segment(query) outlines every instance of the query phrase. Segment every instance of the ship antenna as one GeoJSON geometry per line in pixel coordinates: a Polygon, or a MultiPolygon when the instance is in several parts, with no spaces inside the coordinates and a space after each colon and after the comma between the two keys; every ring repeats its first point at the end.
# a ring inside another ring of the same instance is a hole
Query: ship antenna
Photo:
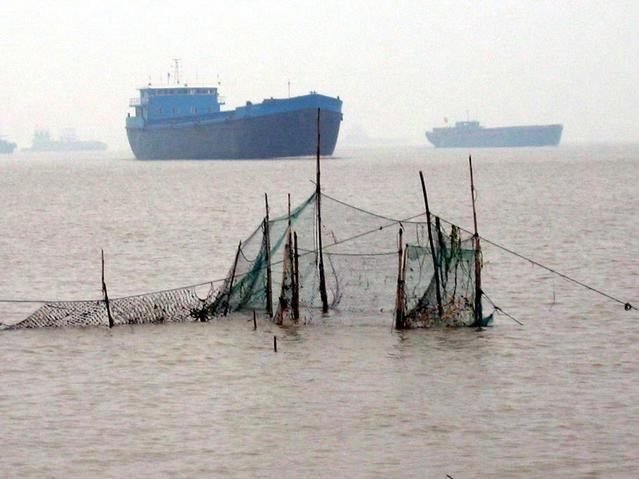
{"type": "Polygon", "coordinates": [[[290,78],[287,83],[288,87],[288,98],[290,98],[290,87],[291,85],[290,78]]]}

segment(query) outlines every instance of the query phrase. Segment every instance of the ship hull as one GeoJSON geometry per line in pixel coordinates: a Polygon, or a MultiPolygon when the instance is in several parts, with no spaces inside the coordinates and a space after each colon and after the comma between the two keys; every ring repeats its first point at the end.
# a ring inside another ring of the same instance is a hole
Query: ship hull
{"type": "Polygon", "coordinates": [[[12,154],[15,148],[16,148],[16,144],[2,141],[1,143],[0,141],[0,154],[12,154]]]}
{"type": "MultiPolygon", "coordinates": [[[[137,159],[233,159],[270,158],[315,155],[317,146],[317,108],[283,112],[260,116],[206,123],[183,125],[148,126],[141,128],[127,127],[127,134],[132,151],[137,159]]],[[[341,112],[322,109],[320,120],[320,150],[323,155],[330,155],[334,152],[342,116],[341,112]]]]}
{"type": "Polygon", "coordinates": [[[62,152],[85,151],[103,151],[107,149],[106,143],[95,141],[79,141],[75,142],[53,142],[42,144],[35,144],[26,151],[35,152],[62,152]]]}
{"type": "Polygon", "coordinates": [[[470,148],[526,147],[556,146],[560,142],[563,126],[559,124],[555,125],[523,126],[492,128],[482,128],[474,130],[459,131],[455,128],[437,128],[425,134],[427,138],[436,148],[470,148]]]}

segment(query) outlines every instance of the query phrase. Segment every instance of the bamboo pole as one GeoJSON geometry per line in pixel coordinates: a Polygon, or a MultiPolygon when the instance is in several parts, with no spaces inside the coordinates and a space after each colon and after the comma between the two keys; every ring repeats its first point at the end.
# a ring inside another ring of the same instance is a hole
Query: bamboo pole
{"type": "Polygon", "coordinates": [[[298,246],[297,233],[295,232],[293,233],[294,243],[294,271],[293,278],[294,276],[293,288],[292,301],[293,317],[295,321],[299,320],[299,261],[298,246]]]}
{"type": "Polygon", "coordinates": [[[404,294],[404,280],[403,261],[404,257],[403,244],[403,230],[400,226],[398,241],[398,272],[397,285],[396,300],[395,323],[396,329],[405,329],[405,317],[404,294]]]}
{"type": "Polygon", "coordinates": [[[264,221],[264,243],[267,266],[266,267],[266,307],[269,318],[273,317],[272,285],[271,253],[270,237],[269,214],[268,197],[265,192],[265,203],[266,215],[264,221]]]}
{"type": "Polygon", "coordinates": [[[322,304],[322,313],[328,313],[328,302],[325,278],[325,274],[323,258],[322,241],[321,201],[320,164],[320,107],[317,110],[317,140],[316,163],[316,197],[317,207],[316,207],[318,238],[318,261],[320,288],[320,293],[322,304]]]}
{"type": "Polygon", "coordinates": [[[110,305],[108,296],[107,287],[105,281],[105,269],[104,252],[102,248],[101,253],[101,267],[102,289],[107,312],[108,322],[109,328],[113,328],[114,324],[113,318],[111,314],[110,305]]]}
{"type": "Polygon", "coordinates": [[[442,282],[442,289],[446,290],[446,283],[448,271],[448,264],[447,259],[444,254],[446,247],[441,228],[441,223],[440,218],[436,216],[435,219],[435,226],[437,231],[439,251],[439,260],[442,265],[442,269],[441,273],[440,278],[442,282]],[[443,269],[446,268],[446,271],[444,275],[443,269]],[[443,277],[446,276],[446,279],[443,277]]]}
{"type": "Polygon", "coordinates": [[[430,245],[432,259],[434,266],[434,271],[436,287],[436,294],[439,318],[442,320],[444,315],[440,289],[439,268],[437,261],[437,256],[435,252],[431,227],[431,218],[425,184],[422,171],[419,171],[426,212],[427,217],[429,245],[430,245]]]}
{"type": "Polygon", "coordinates": [[[281,285],[278,306],[275,316],[275,323],[281,326],[284,322],[285,316],[291,305],[288,300],[288,288],[291,287],[291,294],[293,288],[294,274],[293,270],[292,237],[290,233],[290,228],[288,228],[287,240],[284,247],[283,255],[284,259],[283,264],[281,285]]]}
{"type": "Polygon", "coordinates": [[[240,240],[238,246],[233,265],[230,279],[227,290],[227,296],[224,309],[224,316],[227,316],[230,306],[230,302],[236,271],[242,244],[240,240]]]}
{"type": "Polygon", "coordinates": [[[473,211],[474,232],[475,254],[475,305],[474,309],[475,317],[473,325],[475,327],[481,327],[483,321],[482,302],[481,275],[481,251],[480,238],[478,232],[476,209],[476,193],[474,185],[472,162],[471,156],[469,154],[470,183],[471,181],[471,195],[473,211]]]}

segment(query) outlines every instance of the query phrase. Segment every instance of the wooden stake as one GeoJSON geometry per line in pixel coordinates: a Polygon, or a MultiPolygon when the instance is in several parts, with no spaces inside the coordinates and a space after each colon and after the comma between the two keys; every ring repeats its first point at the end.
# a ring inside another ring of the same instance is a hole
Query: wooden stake
{"type": "Polygon", "coordinates": [[[328,302],[325,278],[325,274],[323,258],[322,241],[321,201],[320,164],[320,107],[317,110],[317,141],[316,164],[316,200],[317,204],[316,211],[317,216],[318,244],[318,261],[320,288],[320,293],[322,304],[322,313],[328,313],[328,302]]]}
{"type": "Polygon", "coordinates": [[[398,275],[397,282],[396,301],[395,324],[396,329],[404,329],[405,327],[404,295],[403,266],[404,253],[403,248],[403,230],[400,226],[399,232],[398,245],[398,275]]]}
{"type": "Polygon", "coordinates": [[[285,317],[291,305],[288,299],[289,286],[291,294],[294,287],[293,254],[292,236],[289,227],[287,230],[287,236],[285,246],[284,245],[282,268],[282,276],[280,292],[278,304],[274,320],[276,324],[281,325],[283,324],[285,317]]]}
{"type": "Polygon", "coordinates": [[[294,262],[293,275],[294,279],[293,284],[292,300],[293,318],[295,321],[299,320],[299,261],[298,246],[297,233],[295,232],[293,233],[294,243],[294,262]]]}
{"type": "Polygon", "coordinates": [[[227,316],[228,312],[229,312],[231,296],[238,262],[241,250],[241,246],[242,244],[240,240],[238,246],[233,265],[230,279],[227,290],[227,296],[224,309],[224,316],[227,316]]]}
{"type": "Polygon", "coordinates": [[[435,252],[431,227],[431,218],[425,184],[422,171],[419,171],[425,205],[427,218],[429,243],[431,251],[432,259],[434,265],[434,269],[436,288],[436,295],[440,320],[442,320],[444,315],[440,289],[439,268],[437,261],[437,256],[435,252]]]}
{"type": "Polygon", "coordinates": [[[277,337],[275,336],[273,336],[273,344],[274,352],[277,352],[277,337]]]}
{"type": "Polygon", "coordinates": [[[271,253],[269,215],[268,197],[265,192],[265,203],[266,215],[264,221],[264,244],[267,264],[266,271],[266,303],[267,313],[271,319],[273,315],[272,286],[271,253]]]}
{"type": "Polygon", "coordinates": [[[114,326],[114,322],[111,313],[106,283],[105,282],[105,268],[104,253],[101,249],[101,269],[102,287],[107,313],[109,329],[114,326]]]}
{"type": "Polygon", "coordinates": [[[253,321],[254,331],[258,330],[257,329],[256,316],[256,313],[254,309],[253,311],[253,321]]]}
{"type": "Polygon", "coordinates": [[[470,183],[471,181],[471,194],[473,211],[474,231],[475,253],[475,317],[473,325],[475,327],[481,327],[483,321],[482,302],[481,275],[481,251],[480,238],[478,232],[476,209],[476,194],[474,186],[473,170],[472,165],[472,159],[469,154],[470,183]]]}

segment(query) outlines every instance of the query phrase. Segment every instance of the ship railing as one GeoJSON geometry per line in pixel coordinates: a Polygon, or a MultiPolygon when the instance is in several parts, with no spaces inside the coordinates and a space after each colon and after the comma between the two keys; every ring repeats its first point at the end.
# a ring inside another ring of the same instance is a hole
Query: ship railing
{"type": "Polygon", "coordinates": [[[143,105],[141,103],[141,102],[140,98],[130,98],[129,102],[129,106],[134,107],[143,105]]]}

